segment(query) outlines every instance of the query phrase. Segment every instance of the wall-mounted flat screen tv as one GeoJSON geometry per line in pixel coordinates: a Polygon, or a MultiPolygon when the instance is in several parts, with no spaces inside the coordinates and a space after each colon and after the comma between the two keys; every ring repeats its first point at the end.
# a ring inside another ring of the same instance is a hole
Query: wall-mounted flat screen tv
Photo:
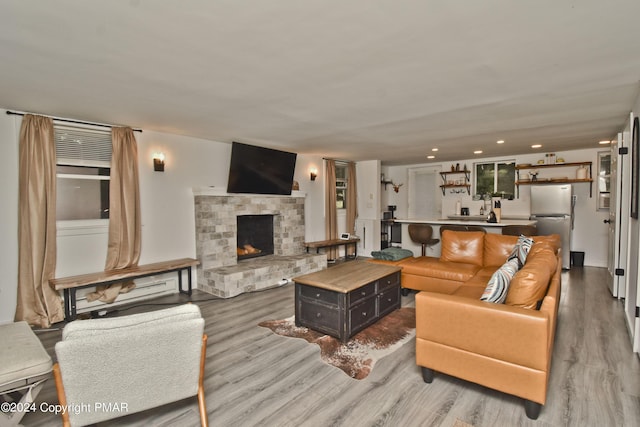
{"type": "Polygon", "coordinates": [[[233,142],[230,165],[227,193],[236,193],[291,195],[293,179],[297,154],[268,148],[233,142]]]}

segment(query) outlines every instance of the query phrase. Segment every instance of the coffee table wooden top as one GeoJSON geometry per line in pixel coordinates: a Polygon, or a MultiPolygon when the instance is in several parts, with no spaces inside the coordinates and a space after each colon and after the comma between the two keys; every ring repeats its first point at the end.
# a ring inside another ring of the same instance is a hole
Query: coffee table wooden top
{"type": "Polygon", "coordinates": [[[341,293],[347,293],[365,285],[371,282],[401,270],[399,266],[392,266],[372,263],[364,261],[350,261],[327,269],[293,278],[293,281],[298,284],[308,285],[341,293]]]}

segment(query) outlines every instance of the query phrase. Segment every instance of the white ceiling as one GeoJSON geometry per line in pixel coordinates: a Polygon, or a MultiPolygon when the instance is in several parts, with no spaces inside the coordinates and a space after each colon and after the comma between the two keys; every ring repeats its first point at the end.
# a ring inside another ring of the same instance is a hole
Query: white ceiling
{"type": "Polygon", "coordinates": [[[529,1],[495,0],[474,1],[432,0],[203,0],[57,1],[1,0],[0,11],[0,107],[85,120],[118,124],[224,142],[237,141],[314,155],[355,160],[380,159],[386,164],[424,163],[432,148],[438,148],[434,162],[471,158],[473,150],[484,149],[483,157],[531,152],[531,144],[541,143],[543,152],[596,147],[599,140],[612,138],[624,125],[640,89],[640,0],[547,0],[529,1]]]}

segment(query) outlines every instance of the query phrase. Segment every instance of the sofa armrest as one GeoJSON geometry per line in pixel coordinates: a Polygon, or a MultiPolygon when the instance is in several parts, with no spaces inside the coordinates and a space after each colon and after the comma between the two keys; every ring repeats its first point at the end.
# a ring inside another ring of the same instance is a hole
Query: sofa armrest
{"type": "Polygon", "coordinates": [[[421,292],[416,295],[416,335],[418,340],[424,340],[498,360],[543,371],[547,371],[550,354],[549,349],[551,326],[551,314],[548,310],[540,311],[490,303],[464,297],[426,292],[421,292]]]}

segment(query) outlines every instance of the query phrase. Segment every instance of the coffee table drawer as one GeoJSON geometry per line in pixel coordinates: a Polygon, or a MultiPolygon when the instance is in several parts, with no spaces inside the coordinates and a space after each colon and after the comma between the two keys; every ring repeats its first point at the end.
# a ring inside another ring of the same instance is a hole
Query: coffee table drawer
{"type": "Polygon", "coordinates": [[[349,310],[349,316],[351,328],[350,327],[351,335],[363,327],[376,320],[377,320],[376,311],[376,298],[371,298],[354,307],[349,310]]]}
{"type": "Polygon", "coordinates": [[[352,306],[360,301],[365,299],[375,294],[376,290],[376,283],[372,282],[353,291],[349,292],[349,297],[348,301],[350,302],[350,306],[352,306]]]}
{"type": "Polygon", "coordinates": [[[384,277],[378,280],[378,289],[379,293],[382,290],[392,286],[398,285],[400,282],[400,273],[398,272],[384,277]]]}
{"type": "Polygon", "coordinates": [[[379,315],[382,316],[395,309],[400,307],[400,289],[399,285],[395,285],[384,290],[380,292],[378,296],[379,300],[379,315]]]}
{"type": "Polygon", "coordinates": [[[339,293],[330,290],[326,290],[321,288],[303,285],[298,285],[300,290],[300,295],[307,298],[311,299],[316,302],[321,301],[330,304],[338,304],[339,293]]]}
{"type": "Polygon", "coordinates": [[[325,305],[308,302],[303,305],[300,310],[300,316],[298,320],[300,325],[336,336],[340,333],[340,322],[339,309],[328,307],[325,305]]]}

